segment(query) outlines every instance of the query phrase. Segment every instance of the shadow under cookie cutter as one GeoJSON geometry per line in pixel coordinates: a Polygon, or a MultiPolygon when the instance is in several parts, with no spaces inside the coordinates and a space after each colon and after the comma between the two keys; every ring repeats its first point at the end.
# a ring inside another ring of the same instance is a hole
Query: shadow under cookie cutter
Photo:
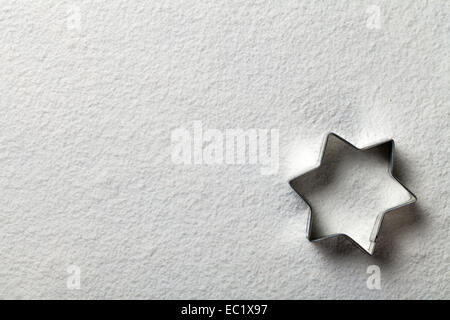
{"type": "Polygon", "coordinates": [[[289,181],[290,185],[299,196],[305,201],[309,208],[309,211],[307,227],[307,240],[314,242],[335,237],[341,236],[349,240],[365,253],[373,255],[376,242],[385,214],[411,204],[417,201],[417,197],[393,175],[394,161],[394,156],[395,144],[393,139],[388,140],[362,148],[358,148],[335,133],[329,133],[325,136],[325,140],[322,146],[318,165],[289,181]],[[398,205],[392,207],[378,214],[369,237],[370,244],[368,247],[364,247],[354,239],[345,233],[334,233],[316,237],[312,236],[313,221],[314,219],[313,206],[300,191],[301,187],[297,185],[296,181],[306,175],[316,170],[322,166],[325,154],[329,145],[330,138],[334,138],[341,143],[343,143],[358,152],[368,152],[382,150],[384,149],[388,158],[388,166],[387,171],[390,177],[403,187],[409,195],[409,200],[405,201],[398,205]]]}

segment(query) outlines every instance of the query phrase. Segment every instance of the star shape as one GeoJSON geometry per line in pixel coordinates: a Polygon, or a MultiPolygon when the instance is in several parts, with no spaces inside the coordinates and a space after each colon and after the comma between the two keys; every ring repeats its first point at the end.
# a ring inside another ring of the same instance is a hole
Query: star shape
{"type": "Polygon", "coordinates": [[[414,203],[417,199],[415,195],[404,186],[393,174],[394,151],[395,147],[393,139],[368,147],[359,149],[333,132],[326,136],[321,153],[319,163],[315,168],[295,178],[289,182],[291,186],[309,206],[309,215],[307,231],[307,238],[311,241],[316,241],[333,237],[342,236],[348,239],[369,255],[373,254],[378,233],[385,214],[401,207],[414,203]]]}

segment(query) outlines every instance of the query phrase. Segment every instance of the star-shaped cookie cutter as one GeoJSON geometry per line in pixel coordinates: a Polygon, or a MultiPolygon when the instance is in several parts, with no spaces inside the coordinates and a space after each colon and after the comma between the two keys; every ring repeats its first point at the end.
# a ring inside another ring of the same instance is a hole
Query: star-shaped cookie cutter
{"type": "Polygon", "coordinates": [[[307,227],[307,240],[314,242],[336,237],[343,237],[347,239],[364,252],[370,255],[373,255],[376,241],[384,218],[385,214],[411,204],[417,201],[417,197],[393,175],[394,163],[394,156],[395,144],[393,139],[386,140],[363,148],[357,148],[357,147],[333,132],[326,134],[320,153],[320,157],[317,165],[304,173],[289,181],[290,185],[294,190],[305,202],[309,208],[309,211],[307,227]],[[366,151],[380,147],[385,147],[389,148],[389,163],[387,171],[391,178],[407,191],[409,195],[409,200],[388,209],[378,214],[370,236],[370,245],[367,249],[357,241],[345,233],[334,233],[314,238],[312,235],[313,222],[314,218],[312,206],[299,190],[296,180],[316,170],[322,166],[325,154],[331,136],[334,137],[338,140],[349,146],[353,149],[360,152],[366,151]]]}

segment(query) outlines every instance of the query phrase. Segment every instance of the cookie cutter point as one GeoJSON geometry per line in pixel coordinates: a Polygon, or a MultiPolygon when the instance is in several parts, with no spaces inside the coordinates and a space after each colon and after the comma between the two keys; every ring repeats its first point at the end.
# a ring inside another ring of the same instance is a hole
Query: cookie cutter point
{"type": "Polygon", "coordinates": [[[374,254],[375,246],[385,215],[400,208],[413,204],[417,201],[417,196],[395,177],[393,173],[394,167],[394,159],[395,143],[393,139],[387,139],[365,147],[359,148],[346,140],[339,135],[333,132],[328,132],[325,136],[320,152],[319,160],[315,166],[305,171],[293,179],[289,180],[289,184],[291,187],[307,205],[309,209],[306,233],[306,238],[312,242],[317,242],[328,239],[338,237],[343,237],[352,243],[363,252],[371,256],[374,254]],[[408,192],[410,199],[398,205],[381,212],[377,217],[370,236],[370,245],[366,249],[350,236],[344,233],[335,233],[315,238],[312,236],[313,216],[312,206],[306,198],[298,189],[295,185],[295,181],[299,178],[308,173],[319,168],[322,164],[325,153],[330,137],[334,137],[354,149],[359,151],[363,151],[375,148],[385,144],[390,145],[388,171],[389,175],[408,192]]]}

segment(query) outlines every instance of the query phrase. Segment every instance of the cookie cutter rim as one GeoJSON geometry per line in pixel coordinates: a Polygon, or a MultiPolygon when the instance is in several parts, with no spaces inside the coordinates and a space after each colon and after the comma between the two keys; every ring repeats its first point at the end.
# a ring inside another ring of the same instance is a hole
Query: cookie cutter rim
{"type": "Polygon", "coordinates": [[[289,181],[291,187],[307,205],[309,209],[307,227],[307,239],[312,242],[317,242],[319,241],[337,237],[344,237],[359,248],[360,250],[369,255],[373,255],[376,243],[382,223],[386,214],[401,208],[412,204],[417,201],[416,195],[412,192],[393,175],[394,165],[394,161],[395,143],[393,138],[389,139],[361,148],[357,147],[334,132],[328,132],[325,136],[321,147],[320,154],[317,165],[307,170],[289,181]],[[308,200],[293,185],[294,181],[303,175],[319,168],[322,164],[325,152],[330,136],[334,136],[339,140],[343,142],[352,148],[362,152],[386,144],[390,144],[390,151],[388,171],[390,177],[399,183],[410,195],[410,200],[386,210],[378,214],[369,239],[370,241],[370,245],[368,250],[364,248],[356,241],[348,235],[344,233],[336,233],[311,239],[311,232],[313,221],[313,212],[312,207],[308,200]]]}

